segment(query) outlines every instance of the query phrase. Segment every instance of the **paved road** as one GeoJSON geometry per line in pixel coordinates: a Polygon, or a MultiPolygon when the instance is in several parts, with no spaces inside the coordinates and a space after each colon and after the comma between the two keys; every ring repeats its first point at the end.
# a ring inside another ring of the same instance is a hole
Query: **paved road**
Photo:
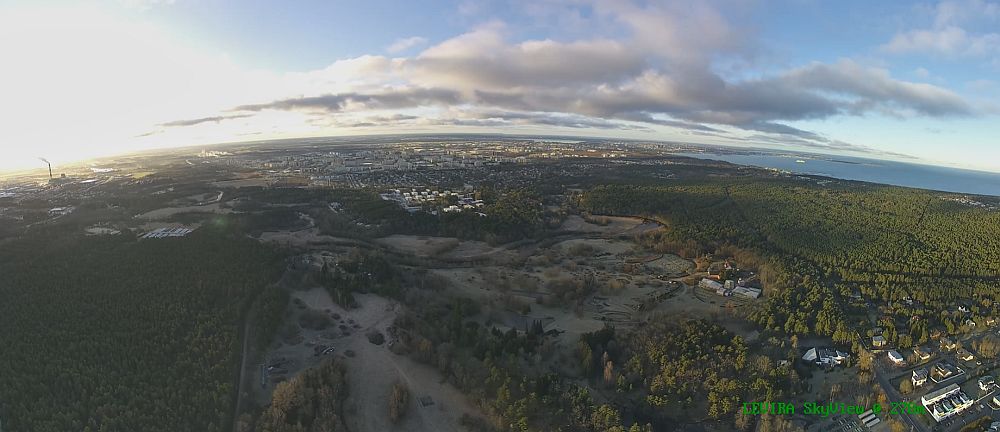
{"type": "Polygon", "coordinates": [[[253,305],[247,311],[244,323],[242,335],[242,346],[240,358],[239,372],[239,376],[236,388],[236,399],[234,407],[232,423],[234,432],[237,432],[239,415],[241,414],[244,397],[242,391],[245,379],[246,369],[246,363],[248,355],[248,351],[249,329],[252,318],[253,305]]]}
{"type": "MultiPolygon", "coordinates": [[[[891,385],[890,378],[887,372],[876,366],[875,371],[875,376],[885,392],[890,402],[900,402],[905,400],[899,392],[891,385]]],[[[910,413],[899,413],[899,418],[906,424],[910,426],[912,431],[927,432],[931,432],[920,420],[915,418],[910,413]]]]}

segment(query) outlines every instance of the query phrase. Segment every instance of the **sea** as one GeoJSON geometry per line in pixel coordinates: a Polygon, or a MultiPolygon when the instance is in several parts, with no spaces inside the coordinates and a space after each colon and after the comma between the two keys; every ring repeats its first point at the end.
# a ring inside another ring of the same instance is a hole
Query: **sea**
{"type": "Polygon", "coordinates": [[[673,154],[701,159],[718,160],[740,165],[751,166],[812,175],[940,191],[979,195],[1000,196],[1000,173],[882,160],[843,156],[836,156],[793,154],[776,154],[752,152],[738,153],[704,151],[706,152],[682,152],[673,154]]]}

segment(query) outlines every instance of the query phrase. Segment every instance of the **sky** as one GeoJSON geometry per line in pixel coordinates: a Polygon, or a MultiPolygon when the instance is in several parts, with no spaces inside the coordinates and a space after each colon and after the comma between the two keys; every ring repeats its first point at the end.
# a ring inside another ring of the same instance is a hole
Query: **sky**
{"type": "Polygon", "coordinates": [[[40,156],[58,163],[158,148],[279,138],[345,135],[455,132],[570,135],[715,144],[861,156],[1000,172],[1000,0],[884,1],[758,0],[659,1],[655,0],[429,0],[415,1],[353,0],[75,0],[0,0],[0,170],[41,167],[40,156]]]}

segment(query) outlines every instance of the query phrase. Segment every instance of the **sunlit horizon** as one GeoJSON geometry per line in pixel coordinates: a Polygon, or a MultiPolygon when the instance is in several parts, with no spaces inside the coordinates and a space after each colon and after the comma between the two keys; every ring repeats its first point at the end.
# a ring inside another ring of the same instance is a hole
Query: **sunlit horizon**
{"type": "Polygon", "coordinates": [[[0,73],[0,113],[6,121],[0,135],[0,171],[39,169],[39,156],[60,164],[149,150],[268,139],[413,133],[498,133],[520,135],[560,135],[734,146],[852,156],[1000,172],[998,107],[1000,59],[995,23],[1000,22],[1000,7],[991,2],[947,0],[932,4],[871,5],[861,2],[827,6],[786,1],[770,6],[783,12],[765,15],[758,5],[712,1],[686,7],[666,3],[585,1],[526,4],[518,2],[478,3],[445,1],[391,8],[376,16],[356,2],[309,3],[291,12],[278,3],[225,8],[187,1],[106,1],[74,2],[13,2],[0,6],[0,46],[12,65],[0,73]],[[895,17],[899,25],[867,27],[859,12],[895,17]],[[828,33],[844,33],[840,26],[858,30],[835,45],[828,33]],[[807,25],[819,15],[839,29],[807,25]]]}

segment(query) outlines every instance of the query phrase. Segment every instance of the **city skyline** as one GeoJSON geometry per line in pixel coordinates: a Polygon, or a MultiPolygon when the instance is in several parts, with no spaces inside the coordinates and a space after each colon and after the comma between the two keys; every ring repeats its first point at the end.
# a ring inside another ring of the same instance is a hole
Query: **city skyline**
{"type": "Polygon", "coordinates": [[[0,73],[0,112],[8,122],[1,132],[0,170],[38,167],[38,156],[56,163],[161,148],[296,137],[414,133],[490,133],[557,135],[700,143],[849,155],[1000,172],[998,107],[1000,60],[1000,3],[980,0],[875,4],[845,2],[834,5],[802,0],[766,3],[749,1],[682,3],[675,2],[541,1],[392,3],[388,2],[306,2],[293,9],[276,2],[129,1],[14,2],[0,6],[0,44],[13,66],[0,73]]]}

